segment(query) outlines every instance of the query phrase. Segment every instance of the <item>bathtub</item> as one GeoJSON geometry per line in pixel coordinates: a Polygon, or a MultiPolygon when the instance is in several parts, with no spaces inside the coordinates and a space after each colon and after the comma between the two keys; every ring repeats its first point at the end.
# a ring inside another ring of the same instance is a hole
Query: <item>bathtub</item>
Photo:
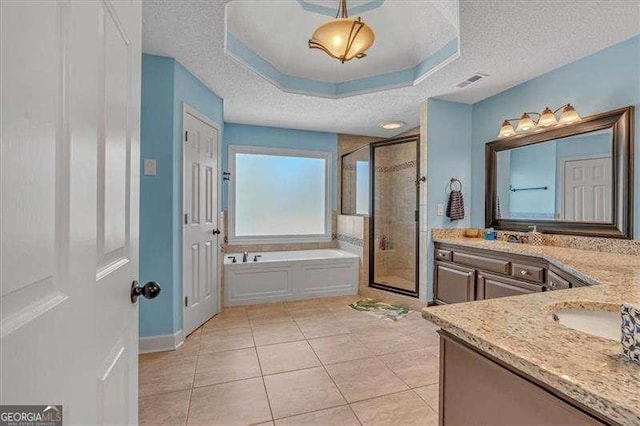
{"type": "Polygon", "coordinates": [[[224,260],[224,294],[225,306],[232,306],[305,299],[310,298],[358,294],[359,256],[339,249],[313,250],[249,253],[247,264],[242,262],[243,253],[226,253],[224,260]],[[256,255],[260,256],[256,262],[252,261],[256,255]],[[236,263],[231,262],[235,255],[236,263]]]}

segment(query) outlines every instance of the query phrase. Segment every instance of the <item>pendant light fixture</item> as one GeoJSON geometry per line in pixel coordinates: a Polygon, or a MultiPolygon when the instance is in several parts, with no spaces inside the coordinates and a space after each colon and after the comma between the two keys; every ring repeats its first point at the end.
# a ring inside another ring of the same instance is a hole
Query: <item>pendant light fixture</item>
{"type": "Polygon", "coordinates": [[[337,11],[336,18],[324,23],[317,28],[308,42],[309,48],[320,49],[330,56],[339,60],[343,63],[354,58],[360,59],[366,56],[365,52],[372,46],[375,40],[375,31],[358,17],[357,19],[352,19],[348,17],[347,4],[347,0],[341,0],[337,11]]]}
{"type": "Polygon", "coordinates": [[[541,113],[533,112],[526,112],[519,118],[505,119],[499,132],[498,138],[504,138],[513,136],[519,133],[525,133],[537,129],[541,130],[559,125],[565,125],[574,123],[580,121],[581,117],[571,104],[565,104],[555,110],[546,107],[541,113]],[[562,112],[559,119],[556,118],[556,113],[562,109],[562,112]],[[513,128],[512,121],[518,121],[516,129],[513,128]],[[539,117],[537,121],[531,118],[531,114],[539,117]]]}

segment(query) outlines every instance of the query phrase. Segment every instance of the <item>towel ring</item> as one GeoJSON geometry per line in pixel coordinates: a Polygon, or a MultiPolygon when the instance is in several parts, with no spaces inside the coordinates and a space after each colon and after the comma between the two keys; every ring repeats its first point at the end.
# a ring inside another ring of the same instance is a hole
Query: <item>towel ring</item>
{"type": "Polygon", "coordinates": [[[454,187],[457,182],[458,187],[457,191],[462,191],[462,184],[460,180],[456,178],[451,178],[450,181],[450,186],[449,186],[451,191],[456,190],[454,187]]]}

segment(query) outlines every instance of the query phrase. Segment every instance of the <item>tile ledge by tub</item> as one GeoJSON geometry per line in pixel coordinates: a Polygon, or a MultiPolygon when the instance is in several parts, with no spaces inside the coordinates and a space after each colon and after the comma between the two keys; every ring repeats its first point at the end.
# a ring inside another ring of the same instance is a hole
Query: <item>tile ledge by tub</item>
{"type": "Polygon", "coordinates": [[[638,256],[550,246],[536,246],[458,237],[433,239],[437,242],[531,256],[542,258],[594,286],[428,308],[423,309],[423,316],[464,341],[544,383],[611,420],[623,424],[640,424],[640,367],[623,357],[620,343],[584,334],[557,324],[546,317],[551,308],[567,307],[579,305],[620,305],[623,301],[636,305],[640,304],[640,260],[638,256]]]}

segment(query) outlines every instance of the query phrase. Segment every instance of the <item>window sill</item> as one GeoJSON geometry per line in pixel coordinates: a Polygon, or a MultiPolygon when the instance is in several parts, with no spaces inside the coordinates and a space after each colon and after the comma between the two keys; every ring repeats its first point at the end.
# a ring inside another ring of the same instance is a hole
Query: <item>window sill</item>
{"type": "Polygon", "coordinates": [[[315,243],[325,243],[333,241],[331,236],[323,236],[289,237],[272,237],[256,238],[250,237],[244,238],[232,237],[230,236],[228,240],[228,245],[247,245],[270,244],[282,244],[315,243]]]}

